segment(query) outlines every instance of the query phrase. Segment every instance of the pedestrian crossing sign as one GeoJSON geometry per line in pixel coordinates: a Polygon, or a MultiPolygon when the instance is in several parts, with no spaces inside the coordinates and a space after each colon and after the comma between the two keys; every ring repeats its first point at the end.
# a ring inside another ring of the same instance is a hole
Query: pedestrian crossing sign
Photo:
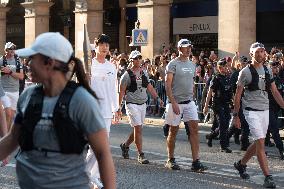
{"type": "Polygon", "coordinates": [[[146,29],[133,29],[132,32],[132,45],[135,46],[143,46],[147,45],[148,41],[148,30],[146,29]]]}

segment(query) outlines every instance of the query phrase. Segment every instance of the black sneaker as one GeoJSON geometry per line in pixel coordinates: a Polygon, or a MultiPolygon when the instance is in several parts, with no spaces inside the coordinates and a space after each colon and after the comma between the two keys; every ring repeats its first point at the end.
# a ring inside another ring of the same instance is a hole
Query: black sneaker
{"type": "Polygon", "coordinates": [[[207,143],[208,147],[212,147],[213,145],[212,146],[212,141],[213,139],[212,134],[208,134],[206,135],[207,143]]]}
{"type": "Polygon", "coordinates": [[[263,187],[268,188],[276,188],[276,185],[273,179],[272,175],[268,175],[267,177],[266,175],[264,182],[263,187]]]}
{"type": "Polygon", "coordinates": [[[129,159],[129,155],[128,150],[129,152],[129,147],[127,147],[126,148],[125,143],[121,143],[120,145],[122,152],[122,157],[125,159],[129,159]]]}
{"type": "Polygon", "coordinates": [[[138,155],[138,162],[141,164],[149,164],[149,163],[148,159],[145,158],[144,153],[142,153],[138,155]]]}
{"type": "Polygon", "coordinates": [[[191,170],[195,172],[202,172],[208,169],[207,167],[202,164],[199,160],[198,158],[196,161],[192,162],[192,165],[191,170]]]}
{"type": "Polygon", "coordinates": [[[232,150],[228,147],[221,147],[221,152],[230,153],[232,153],[232,150]]]}
{"type": "Polygon", "coordinates": [[[173,170],[180,170],[180,166],[176,163],[175,158],[172,158],[170,159],[166,162],[165,167],[173,170]]]}
{"type": "Polygon", "coordinates": [[[246,172],[246,168],[247,166],[246,165],[242,165],[241,163],[241,159],[240,161],[234,163],[234,167],[238,170],[239,174],[242,179],[249,179],[250,177],[246,172]]]}
{"type": "Polygon", "coordinates": [[[265,146],[270,147],[274,147],[276,145],[274,143],[269,140],[270,141],[265,141],[265,146]]]}
{"type": "Polygon", "coordinates": [[[211,139],[207,139],[207,143],[208,147],[212,147],[213,146],[212,141],[212,137],[211,139]]]}

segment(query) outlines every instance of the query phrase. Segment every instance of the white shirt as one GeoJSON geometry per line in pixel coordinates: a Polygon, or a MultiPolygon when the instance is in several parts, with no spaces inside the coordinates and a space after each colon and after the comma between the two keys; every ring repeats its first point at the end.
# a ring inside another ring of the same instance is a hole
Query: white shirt
{"type": "Polygon", "coordinates": [[[91,72],[91,87],[95,92],[98,98],[100,107],[101,107],[101,112],[104,118],[111,118],[113,117],[113,113],[117,111],[119,107],[118,106],[118,96],[117,75],[117,71],[115,65],[106,60],[105,61],[104,63],[100,63],[94,58],[92,59],[91,72]]]}

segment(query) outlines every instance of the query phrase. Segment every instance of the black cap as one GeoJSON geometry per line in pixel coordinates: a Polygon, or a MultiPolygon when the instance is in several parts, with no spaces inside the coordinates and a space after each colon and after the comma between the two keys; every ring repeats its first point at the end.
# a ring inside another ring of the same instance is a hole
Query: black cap
{"type": "Polygon", "coordinates": [[[220,59],[217,63],[218,66],[225,66],[227,63],[226,58],[221,58],[223,59],[220,59]]]}
{"type": "Polygon", "coordinates": [[[269,61],[269,64],[272,66],[279,66],[280,64],[280,62],[278,61],[269,61]]]}
{"type": "Polygon", "coordinates": [[[249,60],[248,59],[246,56],[241,56],[239,59],[241,63],[248,63],[249,60]]]}
{"type": "Polygon", "coordinates": [[[110,43],[110,37],[108,35],[104,34],[100,34],[97,39],[96,42],[99,43],[110,43]]]}

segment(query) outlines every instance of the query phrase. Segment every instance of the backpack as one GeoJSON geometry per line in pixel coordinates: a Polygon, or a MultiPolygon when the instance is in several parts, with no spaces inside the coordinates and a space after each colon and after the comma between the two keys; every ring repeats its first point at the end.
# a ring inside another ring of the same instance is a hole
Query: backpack
{"type": "MultiPolygon", "coordinates": [[[[259,80],[259,76],[255,68],[250,64],[248,66],[252,76],[252,80],[251,83],[249,83],[246,87],[245,85],[245,89],[250,90],[248,91],[253,91],[260,90],[258,84],[259,80]]],[[[265,91],[269,91],[270,89],[271,84],[273,80],[270,79],[270,74],[268,70],[267,66],[263,65],[265,73],[265,91]]]]}
{"type": "MultiPolygon", "coordinates": [[[[15,54],[14,57],[16,61],[16,72],[19,73],[22,66],[21,65],[19,57],[15,54]]],[[[6,67],[8,65],[7,62],[6,56],[1,57],[3,58],[3,66],[6,67]]]]}
{"type": "Polygon", "coordinates": [[[43,91],[43,85],[36,86],[31,96],[30,100],[28,104],[22,120],[22,124],[20,128],[20,134],[18,140],[20,146],[22,151],[38,150],[42,151],[51,152],[57,152],[65,154],[81,154],[83,151],[87,142],[84,137],[83,132],[79,129],[75,127],[74,123],[71,119],[69,115],[69,104],[73,95],[79,85],[73,81],[69,81],[66,86],[61,93],[53,111],[53,126],[56,132],[57,137],[59,142],[60,151],[55,151],[51,149],[38,149],[34,147],[33,138],[33,133],[36,125],[41,118],[43,103],[44,96],[43,91]]]}
{"type": "MultiPolygon", "coordinates": [[[[134,73],[129,69],[127,69],[127,71],[130,77],[131,82],[130,86],[127,87],[127,90],[130,92],[135,92],[137,90],[137,86],[136,77],[134,73]]],[[[143,70],[142,73],[142,86],[143,88],[147,88],[147,87],[149,83],[149,82],[143,70]]]]}

